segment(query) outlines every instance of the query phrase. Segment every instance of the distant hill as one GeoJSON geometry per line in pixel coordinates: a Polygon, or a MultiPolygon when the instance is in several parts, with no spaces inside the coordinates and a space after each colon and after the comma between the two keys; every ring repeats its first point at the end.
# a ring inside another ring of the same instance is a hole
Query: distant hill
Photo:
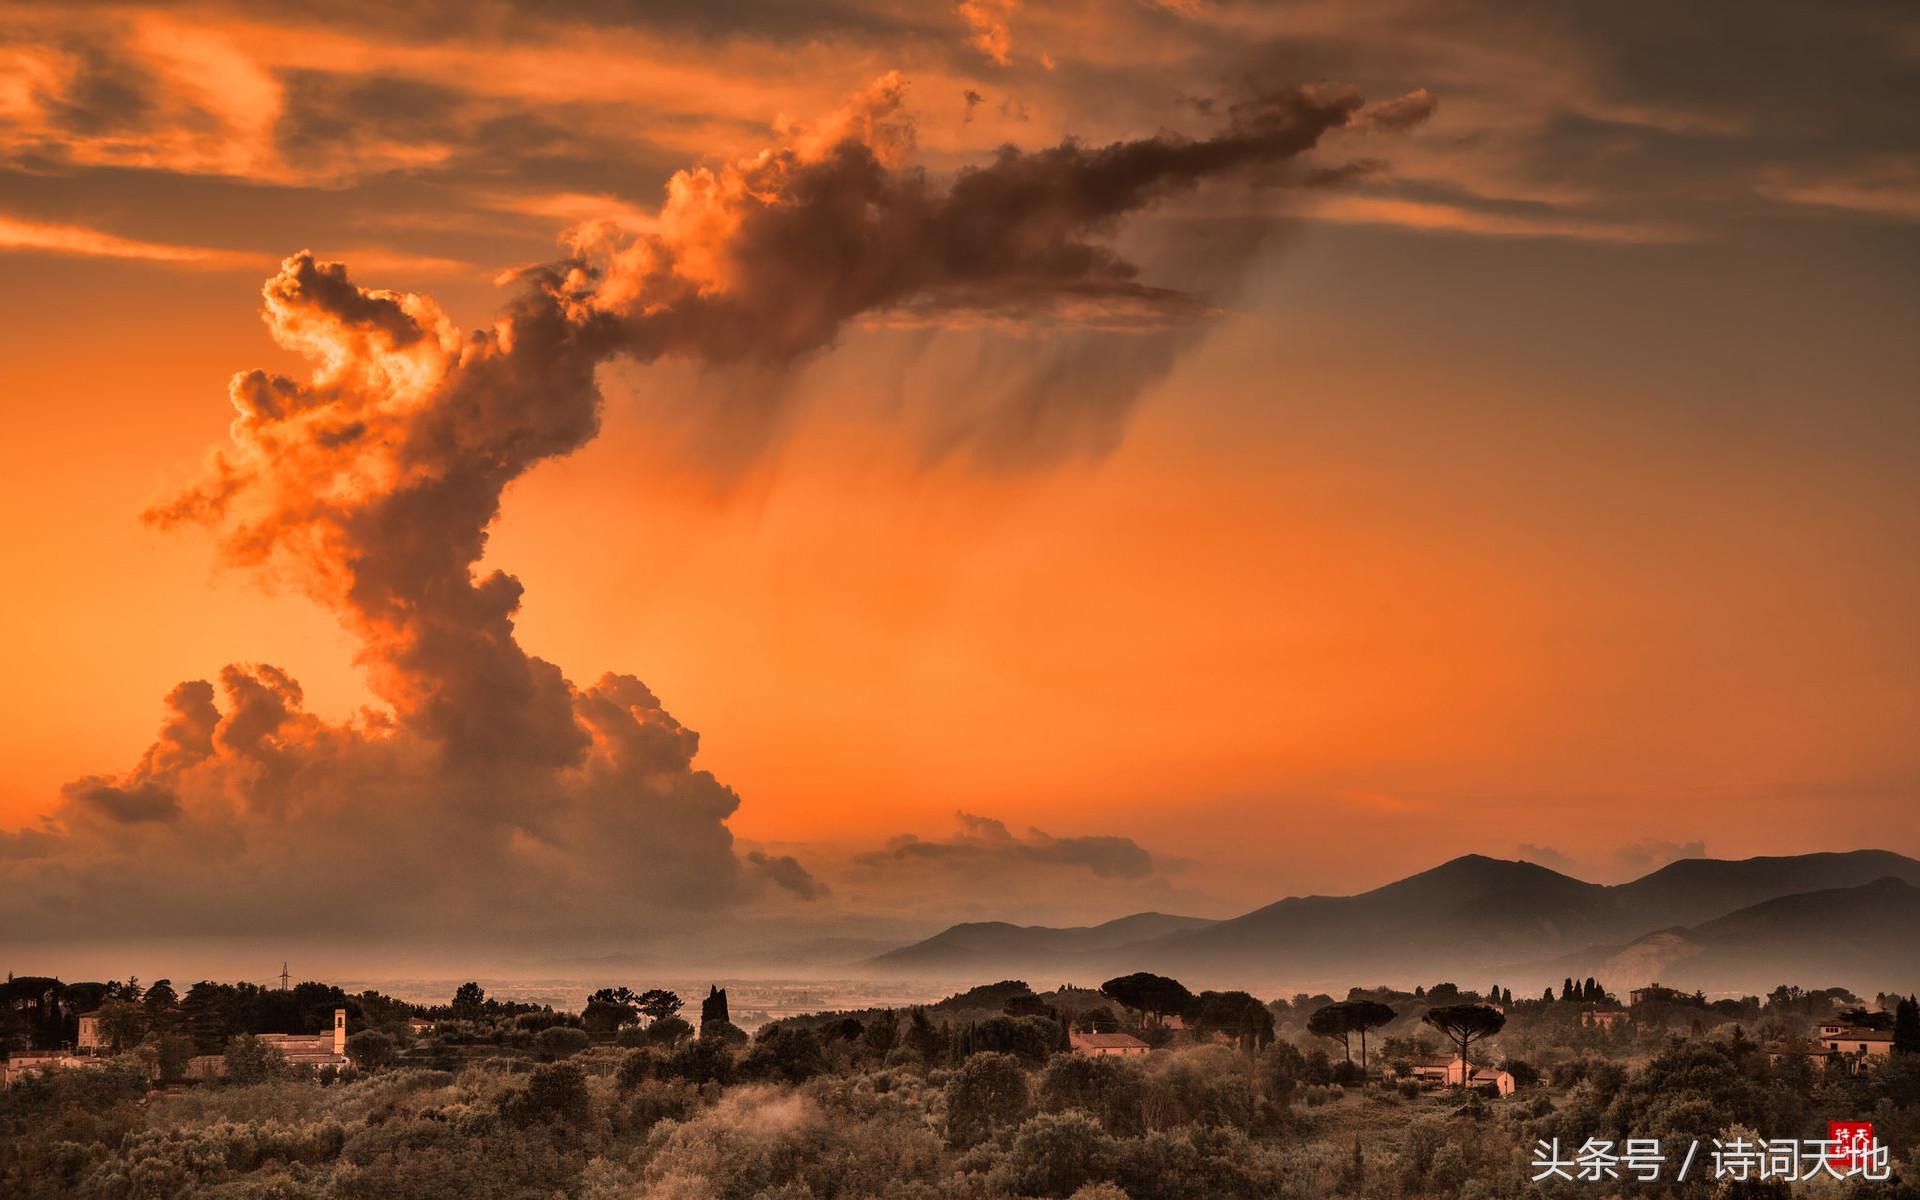
{"type": "Polygon", "coordinates": [[[1539,969],[1579,977],[1594,975],[1621,989],[1657,981],[1683,990],[1734,991],[1762,994],[1785,982],[1811,987],[1841,984],[1874,992],[1883,988],[1912,990],[1920,974],[1920,887],[1899,876],[1888,876],[1860,886],[1832,888],[1772,898],[1689,928],[1672,928],[1650,933],[1621,946],[1591,948],[1542,965],[1539,969]]]}
{"type": "Polygon", "coordinates": [[[1643,929],[1666,925],[1695,925],[1777,897],[1809,892],[1856,887],[1886,877],[1920,885],[1920,862],[1882,849],[1728,860],[1698,858],[1675,861],[1637,880],[1611,889],[1644,922],[1643,929]]]}
{"type": "MultiPolygon", "coordinates": [[[[1715,963],[1730,952],[1716,940],[1735,936],[1712,925],[1782,898],[1881,885],[1920,886],[1920,861],[1882,850],[1734,860],[1693,859],[1677,862],[1630,883],[1610,887],[1584,882],[1535,864],[1470,855],[1356,896],[1294,896],[1218,923],[1146,913],[1091,928],[1061,929],[991,923],[961,925],[866,963],[872,971],[948,979],[980,979],[1020,973],[1082,978],[1144,969],[1174,974],[1197,986],[1242,986],[1262,990],[1453,980],[1470,988],[1495,979],[1517,990],[1559,982],[1557,962],[1592,958],[1596,946],[1653,970],[1690,953],[1715,963]]],[[[1817,961],[1839,961],[1831,950],[1817,961]]]]}
{"type": "MultiPolygon", "coordinates": [[[[1605,887],[1580,881],[1535,864],[1469,855],[1371,891],[1347,897],[1310,896],[1289,898],[1186,936],[1173,936],[1136,948],[1166,968],[1206,975],[1370,982],[1382,971],[1411,972],[1418,978],[1457,974],[1476,964],[1510,958],[1528,946],[1582,944],[1622,928],[1619,911],[1605,887]]],[[[1475,987],[1477,975],[1459,981],[1475,987]]]]}
{"type": "Polygon", "coordinates": [[[1002,922],[962,923],[920,942],[882,954],[863,965],[879,973],[936,977],[964,977],[981,973],[1017,974],[1034,968],[1056,973],[1062,966],[1101,952],[1205,928],[1214,922],[1201,918],[1146,912],[1091,926],[1058,928],[1041,926],[1020,926],[1002,922]]]}

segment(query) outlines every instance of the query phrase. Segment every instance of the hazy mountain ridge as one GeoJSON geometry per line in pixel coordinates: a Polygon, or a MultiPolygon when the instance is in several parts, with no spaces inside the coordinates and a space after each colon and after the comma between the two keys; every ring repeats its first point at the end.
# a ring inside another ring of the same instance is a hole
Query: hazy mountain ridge
{"type": "Polygon", "coordinates": [[[1093,926],[1060,927],[1021,926],[1005,922],[974,922],[958,924],[920,942],[875,957],[864,965],[888,973],[934,972],[961,967],[1028,969],[1062,962],[1204,928],[1215,923],[1209,919],[1144,911],[1093,926]]]}
{"type": "Polygon", "coordinates": [[[1547,963],[1518,967],[1514,971],[1599,977],[1629,985],[1657,981],[1689,989],[1762,993],[1781,982],[1839,982],[1871,987],[1893,983],[1911,989],[1920,969],[1920,887],[1894,875],[1855,887],[1835,888],[1776,897],[1689,928],[1671,928],[1649,933],[1623,946],[1593,947],[1547,963]]]}
{"type": "Polygon", "coordinates": [[[1595,964],[1613,986],[1632,986],[1675,971],[1665,982],[1692,987],[1755,987],[1750,981],[1790,967],[1770,983],[1844,970],[1860,984],[1913,986],[1920,973],[1920,950],[1907,950],[1898,931],[1912,896],[1920,896],[1920,861],[1880,849],[1732,860],[1685,859],[1619,886],[1588,883],[1532,863],[1469,855],[1355,896],[1293,896],[1225,921],[1195,923],[1118,943],[1111,941],[1115,927],[1151,928],[1137,917],[1079,930],[983,923],[959,926],[864,964],[876,973],[967,976],[1023,969],[1077,976],[1138,970],[1161,970],[1208,984],[1313,986],[1494,978],[1518,989],[1558,982],[1574,962],[1595,964]],[[1834,933],[1833,921],[1865,915],[1860,934],[1834,933]],[[1857,942],[1859,949],[1820,943],[1822,920],[1826,938],[1857,942]]]}

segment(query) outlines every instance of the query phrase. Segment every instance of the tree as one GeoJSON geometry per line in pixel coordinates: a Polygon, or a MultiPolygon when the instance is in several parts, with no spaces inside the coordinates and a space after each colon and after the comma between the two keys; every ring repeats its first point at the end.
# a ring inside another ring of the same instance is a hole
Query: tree
{"type": "Polygon", "coordinates": [[[1190,1011],[1195,1001],[1193,994],[1177,980],[1144,972],[1110,979],[1102,985],[1099,991],[1109,999],[1126,1007],[1152,1015],[1157,1019],[1190,1011]]]}
{"type": "Polygon", "coordinates": [[[469,981],[459,986],[452,999],[451,1006],[454,1015],[463,1019],[472,1019],[482,1015],[486,1002],[485,992],[477,982],[469,981]]]}
{"type": "Polygon", "coordinates": [[[188,1032],[195,1042],[198,1052],[205,1054],[220,1053],[226,1042],[230,1031],[228,1006],[229,996],[222,986],[205,980],[193,985],[182,1000],[180,1007],[188,1032]]]}
{"type": "Polygon", "coordinates": [[[663,1076],[677,1078],[703,1086],[708,1083],[731,1084],[735,1078],[736,1062],[731,1045],[721,1037],[696,1037],[685,1042],[659,1066],[663,1076]]]}
{"type": "Polygon", "coordinates": [[[1852,1006],[1841,1010],[1837,1015],[1838,1020],[1850,1025],[1883,1031],[1893,1029],[1897,1017],[1896,1013],[1882,1011],[1871,1011],[1859,1006],[1852,1006]]]}
{"type": "Polygon", "coordinates": [[[237,1083],[248,1084],[258,1083],[287,1075],[291,1071],[284,1057],[267,1043],[261,1041],[250,1032],[234,1036],[226,1045],[224,1055],[228,1078],[237,1083]]]}
{"type": "Polygon", "coordinates": [[[1039,1077],[1037,1091],[1040,1108],[1050,1113],[1078,1109],[1095,1115],[1109,1132],[1129,1134],[1139,1133],[1142,1100],[1145,1093],[1143,1073],[1136,1064],[1118,1057],[1063,1054],[1052,1057],[1039,1077]]]}
{"type": "Polygon", "coordinates": [[[582,1015],[582,1021],[588,1030],[600,1033],[612,1033],[624,1025],[638,1021],[640,1014],[636,996],[626,987],[599,989],[590,996],[582,1015]]]}
{"type": "Polygon", "coordinates": [[[682,1000],[672,991],[659,988],[653,988],[640,993],[635,1002],[640,1013],[653,1021],[660,1021],[675,1016],[683,1006],[682,1000]]]}
{"type": "Polygon", "coordinates": [[[1571,1001],[1575,998],[1574,987],[1574,983],[1571,977],[1565,977],[1563,984],[1560,999],[1564,1001],[1571,1001]]]}
{"type": "Polygon", "coordinates": [[[749,1041],[749,1035],[743,1030],[729,1021],[717,1019],[703,1021],[698,1029],[697,1041],[722,1044],[732,1047],[745,1046],[749,1041]]]}
{"type": "Polygon", "coordinates": [[[650,1028],[637,1023],[622,1026],[616,1033],[615,1042],[620,1047],[630,1049],[639,1049],[651,1045],[650,1028]]]}
{"type": "Polygon", "coordinates": [[[692,1026],[679,1016],[669,1015],[653,1021],[646,1029],[647,1038],[651,1044],[668,1049],[675,1047],[694,1033],[692,1026]]]}
{"type": "Polygon", "coordinates": [[[1071,1197],[1087,1184],[1105,1181],[1111,1169],[1113,1138],[1084,1111],[1042,1113],[1022,1125],[1014,1139],[1008,1161],[1021,1196],[1071,1197]]]}
{"type": "Polygon", "coordinates": [[[1920,1054],[1920,1001],[1911,995],[1897,1003],[1893,1028],[1892,1050],[1898,1054],[1920,1054]]]}
{"type": "Polygon", "coordinates": [[[1313,1036],[1342,1041],[1344,1060],[1351,1063],[1350,1041],[1351,1027],[1349,1020],[1349,1006],[1343,1002],[1322,1006],[1311,1015],[1307,1024],[1307,1031],[1313,1036]]]}
{"type": "Polygon", "coordinates": [[[970,1056],[955,1071],[946,1086],[948,1137],[955,1146],[970,1147],[986,1140],[998,1130],[1015,1126],[1027,1115],[1030,1105],[1026,1075],[1017,1059],[1007,1054],[989,1052],[970,1056]]]}
{"type": "Polygon", "coordinates": [[[828,1066],[819,1041],[810,1030],[773,1024],[764,1029],[741,1063],[742,1070],[751,1077],[777,1082],[798,1084],[825,1072],[828,1066]]]}
{"type": "Polygon", "coordinates": [[[346,1053],[358,1068],[369,1070],[378,1069],[391,1063],[395,1055],[395,1046],[392,1039],[378,1030],[361,1030],[348,1037],[346,1044],[346,1053]]]}
{"type": "Polygon", "coordinates": [[[1272,1013],[1264,1004],[1244,991],[1208,992],[1198,996],[1195,1006],[1195,1021],[1200,1030],[1222,1032],[1251,1053],[1273,1041],[1274,1025],[1272,1013]]]}
{"type": "Polygon", "coordinates": [[[1383,1003],[1372,1000],[1348,1001],[1348,1023],[1351,1029],[1360,1034],[1362,1055],[1362,1069],[1366,1068],[1368,1063],[1366,1038],[1368,1031],[1389,1024],[1397,1015],[1394,1009],[1383,1003]]]}
{"type": "Polygon", "coordinates": [[[192,1039],[182,1034],[166,1032],[150,1035],[149,1042],[154,1046],[157,1071],[162,1082],[175,1082],[185,1077],[190,1061],[194,1055],[196,1048],[192,1039]]]}
{"type": "Polygon", "coordinates": [[[162,1012],[178,1007],[179,998],[169,979],[163,978],[155,981],[146,991],[141,1002],[150,1014],[157,1015],[162,1012]]]}
{"type": "Polygon", "coordinates": [[[1073,1023],[1076,1032],[1109,1033],[1119,1032],[1119,1023],[1112,1010],[1106,1006],[1099,1006],[1081,1012],[1073,1023]]]}
{"type": "Polygon", "coordinates": [[[1473,1042],[1494,1035],[1504,1026],[1506,1017],[1497,1010],[1483,1005],[1453,1005],[1432,1009],[1422,1019],[1453,1041],[1464,1067],[1470,1046],[1473,1042]]]}
{"type": "Polygon", "coordinates": [[[1307,1028],[1312,1035],[1342,1042],[1346,1063],[1351,1064],[1351,1034],[1358,1033],[1361,1038],[1363,1070],[1367,1064],[1366,1033],[1392,1021],[1396,1015],[1394,1010],[1381,1002],[1363,999],[1325,1005],[1310,1016],[1307,1028]]]}
{"type": "Polygon", "coordinates": [[[146,1035],[151,1023],[147,1010],[138,1003],[128,999],[114,998],[103,1002],[98,1012],[101,1029],[111,1050],[117,1054],[139,1043],[146,1035]]]}
{"type": "Polygon", "coordinates": [[[525,1088],[508,1096],[502,1103],[502,1112],[518,1124],[527,1125],[539,1122],[552,1122],[583,1126],[591,1119],[591,1100],[584,1074],[579,1066],[569,1063],[557,1063],[534,1068],[525,1088]]]}
{"type": "Polygon", "coordinates": [[[535,1044],[542,1053],[557,1059],[566,1058],[587,1048],[591,1039],[584,1030],[567,1026],[555,1026],[541,1031],[535,1037],[535,1044]]]}
{"type": "Polygon", "coordinates": [[[989,1053],[1009,1054],[1035,1065],[1043,1063],[1056,1048],[1062,1032],[1057,1024],[1045,1017],[1013,1017],[1004,1015],[992,1017],[962,1030],[961,1048],[966,1054],[989,1053]]]}
{"type": "Polygon", "coordinates": [[[898,1014],[889,1008],[878,1014],[862,1030],[862,1042],[868,1050],[883,1058],[893,1049],[900,1039],[898,1014]]]}

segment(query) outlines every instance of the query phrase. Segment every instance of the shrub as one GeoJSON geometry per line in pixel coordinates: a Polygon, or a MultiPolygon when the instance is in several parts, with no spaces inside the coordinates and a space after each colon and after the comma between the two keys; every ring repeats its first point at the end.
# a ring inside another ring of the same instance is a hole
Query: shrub
{"type": "Polygon", "coordinates": [[[395,1044],[389,1036],[376,1030],[363,1030],[347,1038],[346,1051],[355,1065],[363,1069],[378,1069],[391,1063],[395,1055],[395,1044]]]}
{"type": "Polygon", "coordinates": [[[291,1072],[290,1066],[278,1051],[252,1034],[235,1035],[227,1044],[224,1053],[228,1079],[235,1083],[251,1084],[288,1076],[291,1072]]]}
{"type": "Polygon", "coordinates": [[[1021,1126],[1013,1141],[1010,1161],[1020,1195],[1064,1197],[1090,1183],[1110,1180],[1112,1173],[1112,1137],[1086,1112],[1041,1113],[1021,1126]]]}
{"type": "Polygon", "coordinates": [[[793,1083],[804,1082],[825,1071],[827,1064],[818,1039],[807,1029],[784,1026],[771,1026],[763,1031],[741,1063],[742,1072],[750,1078],[793,1083]]]}
{"type": "Polygon", "coordinates": [[[540,1031],[535,1038],[535,1045],[542,1053],[556,1059],[563,1059],[586,1049],[590,1041],[588,1034],[581,1029],[564,1026],[555,1026],[540,1031]]]}
{"type": "Polygon", "coordinates": [[[590,1097],[583,1072],[576,1064],[556,1063],[538,1067],[531,1074],[525,1087],[509,1095],[501,1105],[503,1115],[520,1125],[549,1122],[583,1126],[588,1123],[591,1113],[590,1097]]]}

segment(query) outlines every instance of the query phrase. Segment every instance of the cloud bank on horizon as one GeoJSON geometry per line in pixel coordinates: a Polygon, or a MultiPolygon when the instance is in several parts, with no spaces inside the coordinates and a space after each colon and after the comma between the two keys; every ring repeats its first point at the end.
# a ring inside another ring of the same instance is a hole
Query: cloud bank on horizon
{"type": "MultiPolygon", "coordinates": [[[[1207,313],[1204,297],[1147,283],[1110,241],[1127,218],[1214,178],[1280,171],[1341,130],[1405,130],[1433,109],[1423,92],[1370,108],[1350,88],[1284,88],[1234,104],[1214,135],[1012,149],[943,181],[916,165],[898,76],[887,75],[834,116],[751,158],[677,173],[657,214],[585,222],[567,234],[568,257],[512,273],[513,297],[488,326],[463,332],[426,296],[371,288],[308,251],[288,257],[263,289],[265,321],[275,341],[313,364],[305,380],[255,369],[233,376],[231,444],[212,452],[202,481],[148,515],[158,525],[201,524],[219,531],[230,562],[292,583],[343,624],[381,707],[336,724],[305,711],[300,683],[270,664],[237,664],[172,689],[160,735],[133,768],[74,781],[41,826],[0,835],[0,876],[28,935],[48,938],[111,927],[118,935],[328,931],[482,936],[516,942],[620,930],[664,912],[699,915],[747,903],[818,902],[831,888],[792,856],[737,849],[727,823],[741,798],[695,763],[699,742],[637,677],[611,672],[582,685],[515,640],[521,583],[501,570],[475,575],[506,489],[537,463],[573,453],[598,433],[601,404],[595,369],[613,357],[783,364],[827,348],[858,319],[957,320],[1002,313],[1120,337],[1169,338],[1207,313]]],[[[1016,838],[996,821],[969,817],[955,842],[896,841],[876,859],[995,860],[1136,881],[1152,873],[1152,857],[1125,838],[1016,838]]]]}

